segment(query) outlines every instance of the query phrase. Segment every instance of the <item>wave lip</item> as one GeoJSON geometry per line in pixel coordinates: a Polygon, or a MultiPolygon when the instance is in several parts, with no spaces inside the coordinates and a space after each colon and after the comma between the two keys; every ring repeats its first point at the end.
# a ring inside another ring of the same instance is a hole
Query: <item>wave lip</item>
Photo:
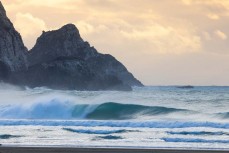
{"type": "Polygon", "coordinates": [[[229,143],[229,140],[212,140],[203,139],[195,138],[197,139],[189,138],[185,139],[187,138],[163,138],[161,139],[167,142],[180,142],[195,143],[229,143]]]}
{"type": "Polygon", "coordinates": [[[81,129],[76,129],[68,128],[64,128],[62,129],[70,132],[72,132],[86,134],[108,134],[123,133],[131,131],[129,130],[123,130],[125,129],[117,130],[93,130],[87,129],[89,130],[81,129]]]}

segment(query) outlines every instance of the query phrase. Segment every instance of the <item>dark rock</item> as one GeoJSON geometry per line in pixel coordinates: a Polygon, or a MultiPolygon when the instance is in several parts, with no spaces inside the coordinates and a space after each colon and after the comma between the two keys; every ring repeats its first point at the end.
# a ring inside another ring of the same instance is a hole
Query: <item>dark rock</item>
{"type": "Polygon", "coordinates": [[[41,36],[39,37],[35,46],[31,50],[28,57],[29,63],[29,68],[28,73],[29,77],[26,77],[29,85],[33,87],[38,86],[47,86],[53,88],[69,89],[92,90],[130,90],[132,86],[143,86],[140,82],[134,78],[132,74],[118,61],[112,56],[107,54],[102,54],[98,53],[96,49],[90,46],[89,43],[84,41],[80,36],[78,29],[72,24],[67,24],[58,30],[43,32],[41,36]]]}
{"type": "Polygon", "coordinates": [[[15,29],[13,25],[7,17],[6,14],[4,7],[3,7],[1,1],[0,3],[0,80],[7,80],[11,72],[15,72],[22,71],[26,70],[27,66],[26,58],[27,50],[22,41],[22,39],[20,35],[15,29]]]}
{"type": "Polygon", "coordinates": [[[90,68],[85,61],[77,59],[71,58],[63,58],[57,59],[44,63],[31,66],[26,73],[17,73],[17,74],[13,80],[17,82],[13,82],[15,83],[20,82],[20,85],[26,85],[32,87],[45,86],[53,89],[72,90],[74,89],[79,90],[131,90],[130,86],[126,86],[116,77],[107,75],[102,77],[98,77],[95,73],[92,72],[90,68]]]}
{"type": "Polygon", "coordinates": [[[82,39],[77,28],[72,24],[68,24],[57,30],[45,32],[43,31],[42,35],[38,38],[34,47],[28,52],[24,46],[20,35],[14,28],[12,24],[6,16],[5,10],[1,4],[0,6],[0,78],[3,78],[9,82],[14,84],[32,87],[39,87],[44,86],[55,89],[61,89],[94,90],[131,90],[131,86],[142,86],[141,82],[136,79],[124,66],[111,55],[98,53],[96,49],[90,46],[90,44],[82,39]]]}
{"type": "Polygon", "coordinates": [[[85,50],[86,47],[90,47],[88,43],[83,41],[81,37],[80,36],[79,32],[76,27],[72,24],[64,25],[61,29],[52,31],[44,32],[42,34],[37,40],[36,44],[35,45],[31,50],[29,53],[29,58],[28,58],[30,66],[41,63],[47,62],[55,59],[61,57],[75,57],[85,59],[87,55],[88,56],[91,56],[97,51],[93,50],[85,50]]]}
{"type": "Polygon", "coordinates": [[[143,86],[142,83],[135,78],[134,77],[125,67],[124,65],[117,60],[112,56],[108,54],[100,54],[97,56],[95,56],[88,59],[87,62],[95,73],[101,77],[104,75],[109,75],[117,77],[117,78],[123,82],[123,84],[131,86],[143,86]]]}
{"type": "Polygon", "coordinates": [[[187,85],[185,86],[177,86],[177,88],[184,89],[193,89],[194,87],[195,86],[187,85]]]}

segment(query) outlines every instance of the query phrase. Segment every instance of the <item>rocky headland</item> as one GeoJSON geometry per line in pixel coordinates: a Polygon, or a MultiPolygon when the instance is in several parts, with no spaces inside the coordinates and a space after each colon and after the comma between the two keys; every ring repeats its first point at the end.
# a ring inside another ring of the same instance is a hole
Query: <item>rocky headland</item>
{"type": "Polygon", "coordinates": [[[0,80],[12,84],[32,87],[41,87],[43,86],[54,89],[73,90],[131,90],[131,86],[143,86],[141,82],[136,79],[126,68],[122,63],[115,59],[112,55],[99,53],[95,48],[90,46],[90,44],[82,39],[78,30],[75,25],[71,24],[66,25],[57,30],[43,32],[41,36],[37,40],[35,45],[29,52],[24,45],[21,36],[15,29],[13,25],[8,18],[5,9],[0,1],[0,80]]]}

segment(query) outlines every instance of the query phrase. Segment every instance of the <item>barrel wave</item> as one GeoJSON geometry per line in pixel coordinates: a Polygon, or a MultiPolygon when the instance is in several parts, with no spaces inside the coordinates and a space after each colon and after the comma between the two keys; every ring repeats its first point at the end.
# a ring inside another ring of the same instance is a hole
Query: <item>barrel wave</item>
{"type": "MultiPolygon", "coordinates": [[[[181,109],[169,108],[165,107],[153,106],[135,105],[131,104],[123,104],[111,102],[107,102],[99,105],[93,110],[91,112],[87,113],[85,118],[90,119],[99,119],[105,120],[109,119],[118,120],[131,119],[139,117],[137,116],[142,116],[147,115],[145,116],[158,115],[171,113],[175,112],[186,111],[188,110],[181,109]]],[[[78,107],[77,105],[73,112],[73,117],[78,115],[78,107]]],[[[89,106],[90,105],[84,105],[82,113],[83,112],[85,112],[89,106]]]]}

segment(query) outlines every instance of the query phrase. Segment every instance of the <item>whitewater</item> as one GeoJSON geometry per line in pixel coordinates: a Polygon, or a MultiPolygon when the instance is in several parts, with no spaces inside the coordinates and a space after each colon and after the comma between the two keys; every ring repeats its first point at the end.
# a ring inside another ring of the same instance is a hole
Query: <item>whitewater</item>
{"type": "Polygon", "coordinates": [[[54,90],[43,87],[33,89],[25,87],[18,87],[2,83],[0,83],[0,144],[4,145],[55,146],[108,147],[132,147],[163,148],[194,148],[217,149],[229,149],[229,87],[209,86],[197,86],[193,88],[182,88],[175,86],[157,86],[135,87],[130,92],[120,91],[72,91],[54,90]]]}

